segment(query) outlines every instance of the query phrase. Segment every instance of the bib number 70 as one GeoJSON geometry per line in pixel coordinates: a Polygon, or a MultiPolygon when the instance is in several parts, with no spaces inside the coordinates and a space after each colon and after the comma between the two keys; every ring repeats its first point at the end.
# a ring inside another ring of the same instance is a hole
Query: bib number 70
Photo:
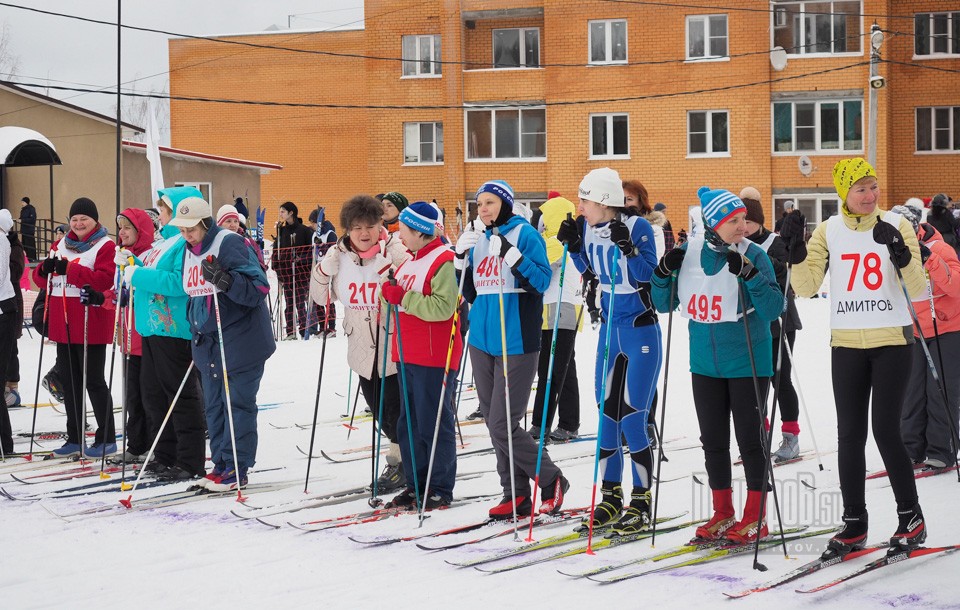
{"type": "Polygon", "coordinates": [[[716,295],[709,298],[703,294],[699,295],[695,294],[691,296],[687,305],[687,313],[695,320],[703,322],[708,321],[720,321],[722,317],[722,296],[716,295]]]}
{"type": "MultiPolygon", "coordinates": [[[[867,289],[873,291],[879,289],[882,284],[883,278],[881,267],[882,262],[879,255],[875,252],[870,252],[862,257],[863,267],[862,282],[867,289]]],[[[861,253],[851,253],[849,254],[842,254],[840,258],[844,261],[852,261],[852,267],[848,281],[847,290],[852,291],[856,282],[857,276],[861,262],[861,253]]]]}

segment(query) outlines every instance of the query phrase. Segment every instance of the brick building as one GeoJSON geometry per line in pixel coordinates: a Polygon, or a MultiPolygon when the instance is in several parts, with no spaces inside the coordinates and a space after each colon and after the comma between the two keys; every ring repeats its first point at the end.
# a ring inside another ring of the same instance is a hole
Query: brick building
{"type": "Polygon", "coordinates": [[[658,3],[587,0],[366,0],[364,30],[323,32],[283,31],[218,37],[229,42],[269,46],[241,47],[211,40],[177,39],[170,42],[171,91],[174,95],[295,103],[303,106],[238,105],[174,100],[170,106],[174,146],[274,160],[286,170],[263,178],[261,197],[274,220],[277,206],[288,198],[307,208],[319,203],[335,216],[338,204],[355,193],[400,190],[412,200],[435,198],[449,211],[487,179],[507,179],[521,200],[537,203],[552,189],[574,200],[579,179],[590,169],[607,165],[647,186],[652,202],[663,201],[675,227],[686,226],[686,211],[701,184],[738,190],[748,184],[761,190],[771,225],[787,199],[797,200],[812,222],[837,210],[830,170],[839,157],[867,155],[870,28],[874,21],[885,31],[880,72],[887,86],[879,91],[878,168],[886,205],[943,191],[960,196],[960,9],[955,0],[774,1],[770,3],[701,0],[699,9],[658,3]],[[770,48],[784,47],[787,63],[780,71],[772,66],[770,48]]]}

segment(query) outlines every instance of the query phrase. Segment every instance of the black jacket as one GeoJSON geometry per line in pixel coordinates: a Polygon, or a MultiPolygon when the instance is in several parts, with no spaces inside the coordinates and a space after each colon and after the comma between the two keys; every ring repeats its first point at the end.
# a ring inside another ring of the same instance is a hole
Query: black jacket
{"type": "Polygon", "coordinates": [[[927,222],[940,232],[944,240],[953,247],[957,249],[958,241],[956,231],[957,227],[960,223],[954,216],[951,210],[945,207],[939,205],[930,207],[927,218],[927,222]]]}
{"type": "MultiPolygon", "coordinates": [[[[792,332],[802,329],[801,321],[795,303],[795,293],[788,283],[787,272],[788,251],[787,244],[779,235],[775,235],[772,243],[767,251],[775,272],[777,281],[786,296],[787,307],[785,316],[771,322],[771,331],[774,336],[779,335],[780,320],[783,320],[785,332],[792,332]]],[[[764,226],[759,231],[747,238],[759,245],[766,241],[771,234],[764,226]]]]}
{"type": "Polygon", "coordinates": [[[272,262],[273,269],[291,269],[293,262],[297,262],[298,272],[309,273],[312,262],[312,241],[313,233],[310,228],[303,224],[301,218],[295,218],[292,224],[284,222],[279,226],[277,240],[273,247],[272,262]]]}
{"type": "Polygon", "coordinates": [[[37,216],[35,207],[31,204],[27,204],[21,208],[19,217],[20,223],[21,234],[25,236],[33,236],[35,233],[35,229],[37,216]]]}

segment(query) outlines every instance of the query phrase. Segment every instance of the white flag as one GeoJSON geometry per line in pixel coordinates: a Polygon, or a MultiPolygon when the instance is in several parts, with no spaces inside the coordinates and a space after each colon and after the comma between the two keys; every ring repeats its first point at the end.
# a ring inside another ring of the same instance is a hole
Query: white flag
{"type": "Polygon", "coordinates": [[[163,176],[162,171],[159,144],[160,139],[154,115],[151,111],[148,117],[148,128],[146,134],[146,154],[148,162],[150,166],[150,196],[149,201],[154,205],[158,198],[158,191],[164,188],[163,176]]]}

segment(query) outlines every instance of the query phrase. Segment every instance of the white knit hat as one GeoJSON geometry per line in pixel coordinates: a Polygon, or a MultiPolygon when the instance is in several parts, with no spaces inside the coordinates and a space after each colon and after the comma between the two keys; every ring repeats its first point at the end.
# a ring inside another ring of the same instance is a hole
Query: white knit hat
{"type": "Polygon", "coordinates": [[[240,214],[235,206],[231,204],[227,204],[220,207],[217,214],[216,221],[217,226],[221,226],[224,221],[232,217],[237,219],[241,224],[245,224],[246,220],[242,214],[240,214]]]}
{"type": "Polygon", "coordinates": [[[579,197],[591,201],[610,207],[624,207],[624,195],[621,178],[615,170],[606,167],[592,170],[584,177],[579,186],[579,197]]]}

